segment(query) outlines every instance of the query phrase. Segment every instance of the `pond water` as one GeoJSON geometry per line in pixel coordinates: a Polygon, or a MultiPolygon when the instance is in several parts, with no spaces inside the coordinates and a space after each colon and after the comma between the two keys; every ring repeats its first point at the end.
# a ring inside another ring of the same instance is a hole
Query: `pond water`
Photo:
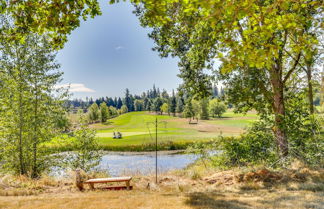
{"type": "MultiPolygon", "coordinates": [[[[98,167],[99,170],[107,171],[111,176],[132,175],[144,175],[151,174],[155,173],[155,152],[135,153],[137,152],[107,152],[102,158],[98,167]]],[[[162,151],[158,153],[157,161],[158,173],[163,173],[172,170],[178,169],[182,169],[186,167],[198,159],[198,156],[193,154],[187,154],[179,152],[172,152],[162,151]]],[[[67,171],[58,167],[53,167],[49,175],[58,176],[64,176],[67,171]]]]}
{"type": "MultiPolygon", "coordinates": [[[[104,155],[100,163],[99,168],[104,170],[108,170],[110,175],[114,176],[118,176],[126,174],[143,174],[141,175],[151,174],[155,172],[155,153],[154,152],[150,153],[108,153],[104,155]]],[[[163,173],[171,170],[180,169],[184,168],[198,159],[198,156],[191,154],[161,152],[163,153],[158,153],[157,161],[158,173],[163,173]]]]}

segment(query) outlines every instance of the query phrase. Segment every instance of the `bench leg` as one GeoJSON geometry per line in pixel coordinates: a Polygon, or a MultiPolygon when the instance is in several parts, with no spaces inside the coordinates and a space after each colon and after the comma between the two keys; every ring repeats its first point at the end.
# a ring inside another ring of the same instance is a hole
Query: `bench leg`
{"type": "Polygon", "coordinates": [[[95,184],[91,183],[89,184],[91,189],[94,190],[95,188],[94,189],[94,185],[95,184]]]}
{"type": "Polygon", "coordinates": [[[126,181],[126,184],[127,190],[130,190],[130,182],[128,181],[126,181]]]}

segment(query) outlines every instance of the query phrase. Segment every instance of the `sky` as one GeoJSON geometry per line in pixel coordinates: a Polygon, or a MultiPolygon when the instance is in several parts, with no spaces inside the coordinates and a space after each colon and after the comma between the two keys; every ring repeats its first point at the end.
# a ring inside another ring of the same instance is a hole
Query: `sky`
{"type": "Polygon", "coordinates": [[[165,89],[169,92],[177,88],[182,80],[176,76],[179,72],[176,58],[160,58],[157,52],[151,50],[154,45],[154,41],[148,38],[149,29],[141,27],[138,19],[132,12],[134,8],[129,2],[123,2],[112,5],[108,5],[108,0],[100,0],[102,15],[86,21],[82,21],[80,27],[73,31],[69,37],[65,47],[58,53],[57,60],[61,65],[61,69],[64,73],[60,86],[70,86],[70,92],[73,93],[73,98],[85,98],[86,96],[96,98],[104,96],[115,97],[123,96],[126,88],[128,88],[132,94],[139,94],[151,88],[154,84],[161,89],[165,89]]]}

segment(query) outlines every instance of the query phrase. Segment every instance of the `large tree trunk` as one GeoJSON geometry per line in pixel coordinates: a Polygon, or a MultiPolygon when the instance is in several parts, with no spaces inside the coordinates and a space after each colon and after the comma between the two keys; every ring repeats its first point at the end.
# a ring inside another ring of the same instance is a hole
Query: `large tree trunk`
{"type": "Polygon", "coordinates": [[[281,157],[284,157],[288,155],[288,142],[284,125],[285,109],[284,93],[283,82],[281,76],[281,70],[275,67],[271,73],[271,81],[273,92],[273,109],[275,117],[275,123],[274,132],[276,140],[277,146],[278,146],[281,157]]]}
{"type": "Polygon", "coordinates": [[[314,105],[313,94],[312,77],[312,73],[311,64],[307,64],[307,70],[306,75],[307,73],[308,90],[308,94],[309,106],[309,110],[311,114],[314,114],[314,105]]]}

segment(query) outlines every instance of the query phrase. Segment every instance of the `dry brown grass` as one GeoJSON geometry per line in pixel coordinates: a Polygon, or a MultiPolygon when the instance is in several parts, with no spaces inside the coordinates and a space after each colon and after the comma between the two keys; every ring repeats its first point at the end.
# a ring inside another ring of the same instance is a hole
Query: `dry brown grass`
{"type": "MultiPolygon", "coordinates": [[[[160,176],[158,186],[154,184],[154,177],[150,176],[134,177],[132,184],[134,185],[134,190],[130,191],[113,191],[97,190],[95,191],[87,190],[83,192],[77,191],[72,182],[56,181],[52,181],[49,177],[31,185],[37,185],[42,188],[49,188],[38,193],[27,196],[0,196],[0,208],[20,209],[62,209],[75,209],[92,208],[99,209],[103,208],[116,209],[165,209],[221,209],[225,208],[234,209],[257,208],[292,208],[296,209],[307,208],[324,208],[324,174],[323,170],[311,170],[306,168],[302,168],[278,171],[265,171],[265,169],[259,169],[242,172],[242,170],[234,170],[219,172],[211,170],[202,169],[198,166],[189,169],[170,173],[160,176]]],[[[19,183],[25,182],[27,185],[28,180],[24,179],[19,183]]]]}

